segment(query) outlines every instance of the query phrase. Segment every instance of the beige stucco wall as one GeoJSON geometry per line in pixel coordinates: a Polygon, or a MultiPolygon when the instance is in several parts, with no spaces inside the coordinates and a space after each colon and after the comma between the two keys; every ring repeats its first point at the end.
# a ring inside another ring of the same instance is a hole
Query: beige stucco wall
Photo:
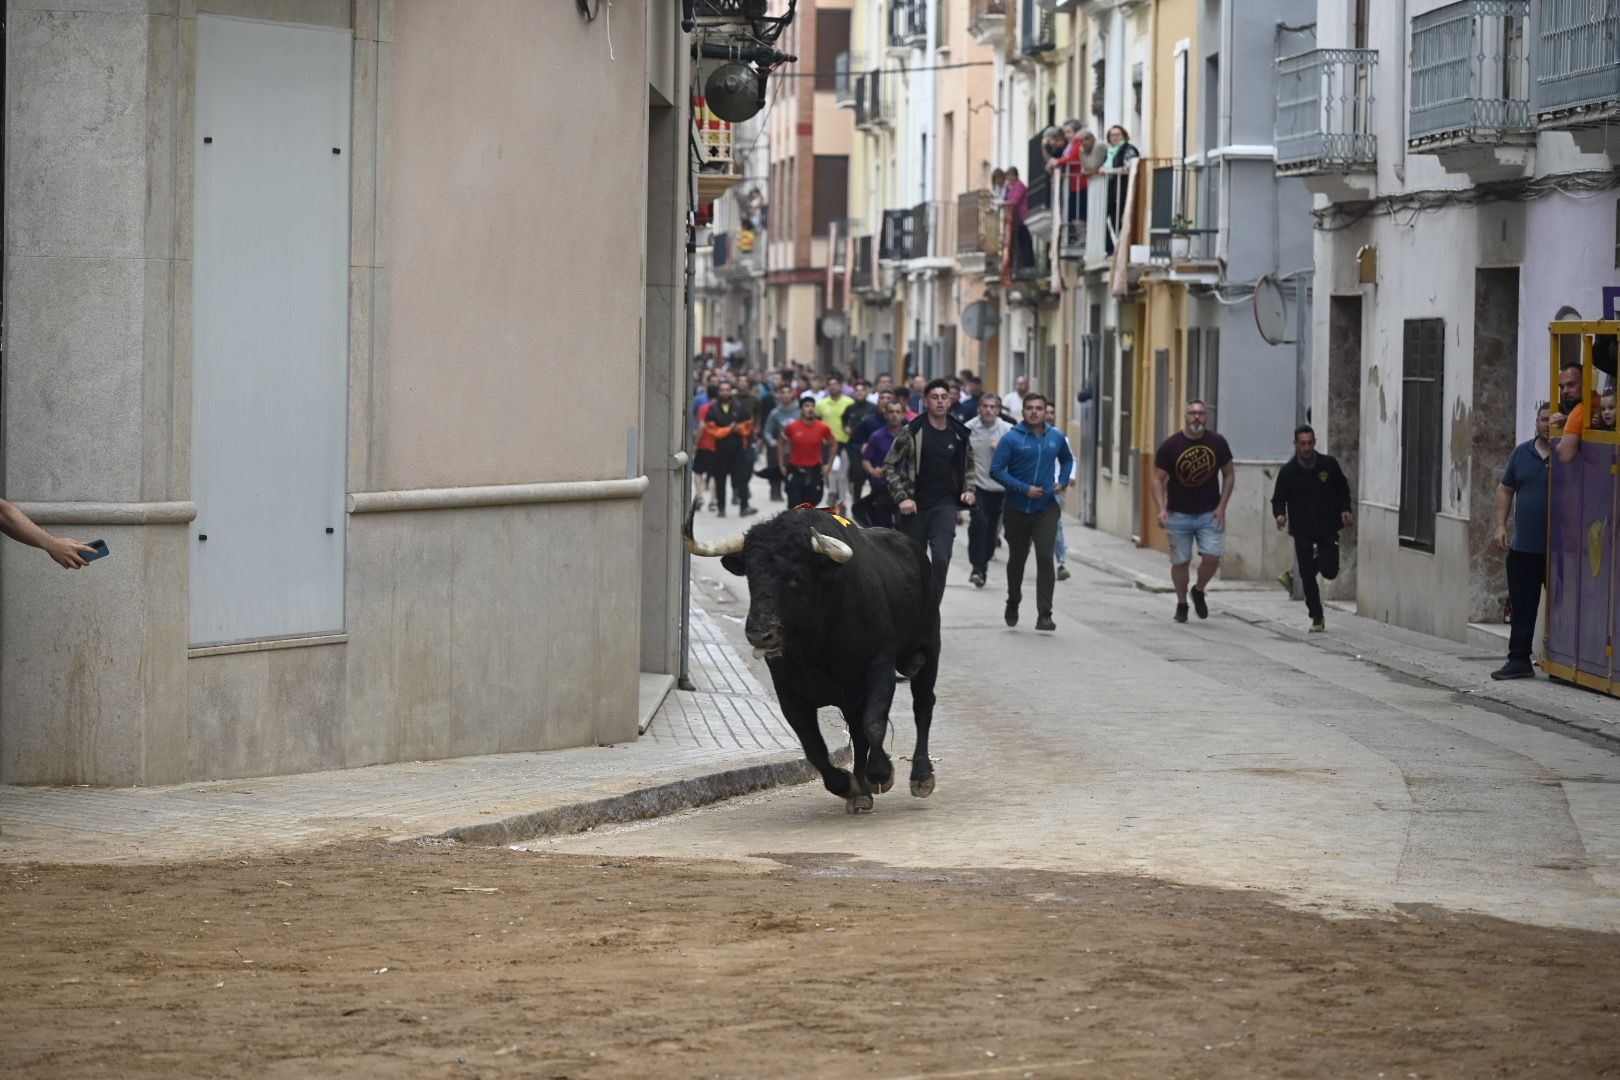
{"type": "Polygon", "coordinates": [[[583,20],[572,4],[526,0],[398,0],[387,110],[391,115],[392,182],[379,196],[379,222],[391,241],[391,296],[383,313],[391,355],[376,374],[373,483],[384,489],[625,477],[627,431],[639,423],[641,317],[647,87],[645,5],[619,3],[608,22],[583,20]],[[475,425],[446,422],[451,416],[479,416],[475,425]]]}

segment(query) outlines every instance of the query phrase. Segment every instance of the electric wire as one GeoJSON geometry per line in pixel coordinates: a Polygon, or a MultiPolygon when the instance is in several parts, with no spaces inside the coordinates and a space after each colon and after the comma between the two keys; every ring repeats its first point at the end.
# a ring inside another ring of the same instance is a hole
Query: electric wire
{"type": "Polygon", "coordinates": [[[1466,189],[1429,189],[1388,195],[1369,200],[1335,203],[1312,211],[1315,230],[1322,232],[1335,232],[1353,228],[1373,218],[1390,217],[1397,226],[1411,227],[1421,214],[1437,212],[1453,207],[1471,207],[1500,202],[1529,202],[1557,193],[1576,198],[1590,198],[1620,186],[1620,170],[1590,170],[1528,179],[1488,182],[1466,189]]]}

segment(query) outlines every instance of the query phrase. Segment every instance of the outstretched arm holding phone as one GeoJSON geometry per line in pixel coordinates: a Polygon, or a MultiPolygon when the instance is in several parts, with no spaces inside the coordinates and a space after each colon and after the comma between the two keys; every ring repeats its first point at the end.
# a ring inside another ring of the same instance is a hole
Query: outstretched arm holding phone
{"type": "Polygon", "coordinates": [[[55,536],[38,526],[13,504],[0,498],[0,532],[19,542],[42,549],[60,566],[70,569],[82,568],[88,564],[85,555],[93,553],[93,548],[75,539],[55,536]]]}

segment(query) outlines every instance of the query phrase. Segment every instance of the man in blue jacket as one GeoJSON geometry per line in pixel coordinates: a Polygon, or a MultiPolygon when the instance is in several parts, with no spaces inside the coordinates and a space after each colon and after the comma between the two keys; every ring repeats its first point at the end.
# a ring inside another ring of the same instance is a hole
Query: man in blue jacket
{"type": "Polygon", "coordinates": [[[1025,562],[1033,541],[1037,559],[1037,631],[1053,631],[1056,627],[1051,615],[1055,577],[1054,548],[1060,513],[1056,493],[1068,485],[1073,469],[1073,455],[1061,433],[1046,423],[1046,397],[1037,393],[1028,393],[1021,400],[1024,421],[1004,436],[997,447],[989,475],[1005,488],[1003,526],[1008,545],[1008,599],[1004,616],[1008,626],[1017,626],[1025,562]],[[1053,487],[1054,461],[1057,469],[1057,485],[1053,487]]]}

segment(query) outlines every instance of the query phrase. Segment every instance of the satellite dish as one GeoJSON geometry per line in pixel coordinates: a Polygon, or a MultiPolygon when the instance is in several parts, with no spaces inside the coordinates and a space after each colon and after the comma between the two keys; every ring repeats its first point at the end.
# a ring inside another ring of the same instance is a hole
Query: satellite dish
{"type": "Polygon", "coordinates": [[[839,340],[846,334],[847,326],[845,317],[841,313],[831,312],[821,317],[820,324],[821,333],[827,340],[839,340]]]}
{"type": "Polygon", "coordinates": [[[757,76],[751,68],[741,63],[726,63],[716,68],[705,82],[705,96],[707,108],[722,120],[734,123],[746,121],[759,112],[763,105],[757,76]]]}
{"type": "Polygon", "coordinates": [[[1263,275],[1256,284],[1253,296],[1253,306],[1256,324],[1260,335],[1267,344],[1273,345],[1292,344],[1293,340],[1288,337],[1286,305],[1281,285],[1271,275],[1263,275]]]}
{"type": "Polygon", "coordinates": [[[995,307],[986,300],[980,299],[968,305],[961,314],[961,326],[968,337],[980,341],[988,340],[995,335],[999,327],[999,315],[995,307]]]}

